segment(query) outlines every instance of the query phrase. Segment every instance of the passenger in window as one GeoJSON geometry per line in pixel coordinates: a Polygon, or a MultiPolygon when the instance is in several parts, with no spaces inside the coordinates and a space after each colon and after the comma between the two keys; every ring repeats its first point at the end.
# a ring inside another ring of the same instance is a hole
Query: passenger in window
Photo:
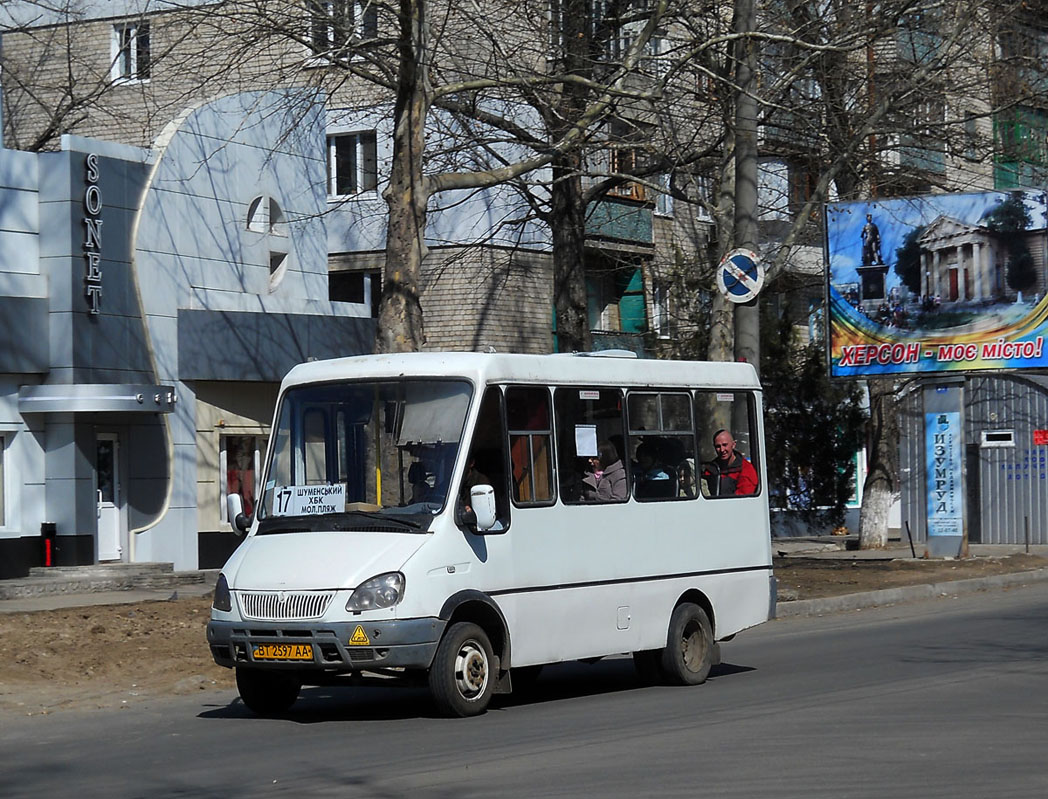
{"type": "Polygon", "coordinates": [[[466,473],[463,480],[460,492],[460,501],[467,510],[471,510],[470,504],[471,500],[471,489],[476,486],[481,485],[492,485],[491,480],[482,472],[476,467],[476,457],[474,453],[471,453],[469,459],[466,473]]]}
{"type": "Polygon", "coordinates": [[[625,469],[616,449],[609,441],[604,441],[599,444],[597,457],[590,459],[590,470],[583,479],[583,497],[586,501],[597,502],[625,501],[629,493],[625,469]]]}
{"type": "Polygon", "coordinates": [[[407,473],[407,478],[412,488],[410,503],[422,503],[435,492],[436,475],[427,465],[424,461],[420,459],[411,464],[407,473]]]}
{"type": "Polygon", "coordinates": [[[417,459],[409,466],[407,477],[412,489],[411,504],[427,502],[442,505],[447,493],[447,484],[449,471],[448,454],[442,447],[421,446],[409,448],[409,452],[417,459]]]}
{"type": "Polygon", "coordinates": [[[635,492],[638,498],[663,498],[675,496],[676,487],[667,470],[659,463],[657,449],[654,443],[650,441],[641,441],[636,450],[635,492]]]}
{"type": "Polygon", "coordinates": [[[730,432],[725,429],[716,431],[713,440],[716,458],[703,464],[702,482],[704,495],[709,496],[753,495],[757,492],[758,478],[755,468],[741,453],[736,451],[736,441],[730,432]]]}
{"type": "Polygon", "coordinates": [[[697,496],[696,487],[696,477],[695,462],[693,458],[686,458],[680,464],[678,468],[678,496],[682,498],[693,498],[697,496]]]}

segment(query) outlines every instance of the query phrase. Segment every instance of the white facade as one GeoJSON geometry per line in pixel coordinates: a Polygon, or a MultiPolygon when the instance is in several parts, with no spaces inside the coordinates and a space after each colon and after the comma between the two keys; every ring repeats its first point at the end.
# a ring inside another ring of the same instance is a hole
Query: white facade
{"type": "MultiPolygon", "coordinates": [[[[213,401],[225,403],[231,419],[242,391],[272,393],[286,369],[307,358],[367,351],[372,328],[364,306],[328,301],[322,110],[287,91],[227,96],[195,108],[170,124],[151,151],[66,136],[62,152],[41,155],[0,150],[0,305],[10,323],[0,373],[0,436],[3,446],[0,542],[7,577],[39,563],[41,524],[55,524],[57,561],[68,564],[107,560],[172,562],[176,569],[196,568],[202,559],[220,562],[234,543],[204,544],[218,518],[203,528],[198,517],[198,482],[223,483],[222,475],[197,473],[220,466],[207,460],[197,417],[213,418],[213,401]],[[291,136],[273,110],[300,113],[291,136]],[[196,394],[206,388],[206,414],[196,394]]],[[[270,405],[246,411],[259,431],[268,426],[270,405]]]]}

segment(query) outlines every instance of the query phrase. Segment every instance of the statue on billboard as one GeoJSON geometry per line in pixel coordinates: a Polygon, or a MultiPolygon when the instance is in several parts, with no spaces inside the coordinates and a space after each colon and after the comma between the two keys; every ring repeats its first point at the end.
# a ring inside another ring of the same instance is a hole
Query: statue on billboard
{"type": "Polygon", "coordinates": [[[872,265],[882,263],[880,254],[881,246],[880,234],[877,225],[873,222],[871,214],[866,214],[866,223],[862,230],[862,265],[872,265]]]}

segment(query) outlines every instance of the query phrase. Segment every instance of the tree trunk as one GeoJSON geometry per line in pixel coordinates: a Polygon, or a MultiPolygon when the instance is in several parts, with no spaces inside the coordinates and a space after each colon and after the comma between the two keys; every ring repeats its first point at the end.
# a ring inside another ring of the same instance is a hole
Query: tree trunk
{"type": "Polygon", "coordinates": [[[875,549],[887,547],[888,539],[888,514],[893,501],[897,484],[898,462],[898,440],[899,434],[894,381],[890,378],[870,378],[868,382],[870,398],[870,414],[867,459],[868,470],[864,483],[859,523],[859,549],[875,549]]]}
{"type": "Polygon", "coordinates": [[[550,223],[552,238],[552,256],[554,268],[554,298],[558,352],[589,352],[592,348],[592,337],[589,324],[584,260],[585,218],[577,156],[561,156],[554,161],[550,223]]]}
{"type": "Polygon", "coordinates": [[[425,124],[432,95],[428,71],[428,32],[425,0],[401,0],[397,99],[394,112],[394,131],[390,182],[383,195],[389,209],[383,288],[376,332],[375,351],[380,353],[419,351],[425,342],[420,294],[422,264],[427,252],[425,241],[428,196],[429,192],[423,169],[423,155],[425,143],[425,124]]]}

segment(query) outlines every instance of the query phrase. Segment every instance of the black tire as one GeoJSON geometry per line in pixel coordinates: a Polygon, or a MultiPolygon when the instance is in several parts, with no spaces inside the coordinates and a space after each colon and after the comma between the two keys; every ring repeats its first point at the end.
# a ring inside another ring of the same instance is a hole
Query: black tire
{"type": "Polygon", "coordinates": [[[660,680],[661,675],[660,660],[662,650],[647,650],[633,652],[632,654],[635,671],[641,683],[646,686],[656,685],[660,680]]]}
{"type": "Polygon", "coordinates": [[[705,681],[713,664],[714,644],[711,624],[705,611],[694,603],[683,603],[675,608],[670,620],[666,647],[661,652],[660,663],[662,674],[669,684],[682,685],[697,685],[705,681]]]}
{"type": "Polygon", "coordinates": [[[236,683],[241,698],[246,706],[255,713],[262,716],[277,715],[288,711],[297,699],[302,686],[301,680],[289,672],[239,667],[235,669],[236,683]]]}
{"type": "Polygon", "coordinates": [[[440,715],[451,717],[464,717],[478,715],[485,711],[489,703],[498,675],[494,673],[494,659],[488,635],[478,625],[466,622],[458,622],[450,626],[438,646],[428,677],[429,687],[440,715]]]}

